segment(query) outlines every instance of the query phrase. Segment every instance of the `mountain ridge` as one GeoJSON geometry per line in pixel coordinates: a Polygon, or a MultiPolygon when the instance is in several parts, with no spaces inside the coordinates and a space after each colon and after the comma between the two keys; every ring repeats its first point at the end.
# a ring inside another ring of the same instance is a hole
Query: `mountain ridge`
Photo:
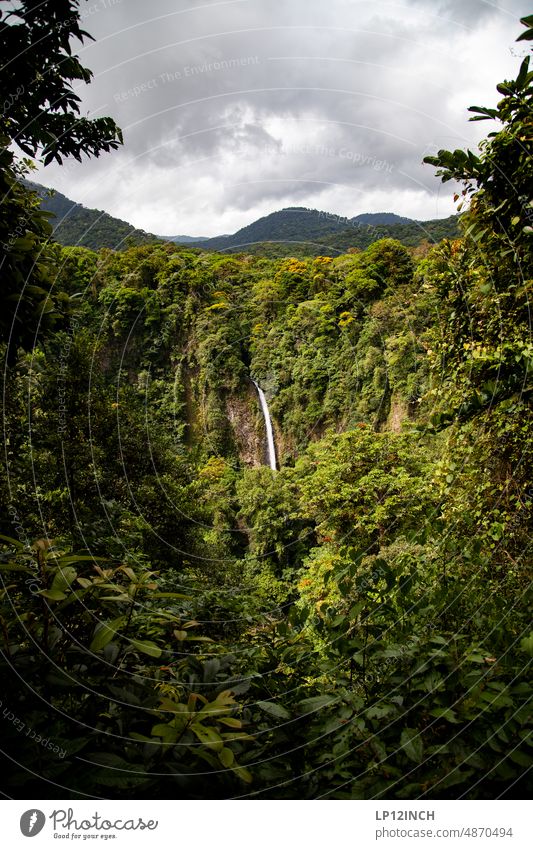
{"type": "Polygon", "coordinates": [[[131,245],[148,244],[161,240],[157,236],[135,227],[128,222],[114,217],[104,211],[87,207],[69,198],[57,190],[52,190],[40,184],[30,181],[23,181],[40,196],[42,208],[51,213],[58,220],[51,222],[54,229],[54,239],[66,246],[79,246],[97,249],[104,247],[118,249],[131,245]]]}
{"type": "MultiPolygon", "coordinates": [[[[265,242],[288,242],[295,241],[299,243],[320,238],[364,225],[375,226],[386,224],[391,225],[403,223],[412,223],[412,220],[392,213],[363,213],[355,217],[340,216],[326,211],[303,207],[286,207],[261,217],[228,236],[217,236],[202,240],[202,249],[223,250],[265,242]]],[[[198,243],[190,242],[198,247],[198,243]]]]}
{"type": "Polygon", "coordinates": [[[379,238],[396,238],[407,246],[415,247],[425,240],[432,242],[458,235],[457,216],[424,222],[411,219],[390,212],[362,213],[350,218],[324,211],[305,207],[287,207],[262,217],[231,234],[209,237],[180,235],[171,237],[156,235],[140,229],[101,210],[88,208],[72,200],[57,190],[51,190],[39,184],[27,181],[28,185],[40,195],[42,207],[54,216],[54,238],[63,245],[87,247],[93,249],[108,248],[116,250],[132,245],[150,244],[159,241],[172,242],[207,251],[262,253],[269,255],[289,255],[293,253],[312,255],[328,252],[339,254],[351,249],[363,249],[379,238]]]}

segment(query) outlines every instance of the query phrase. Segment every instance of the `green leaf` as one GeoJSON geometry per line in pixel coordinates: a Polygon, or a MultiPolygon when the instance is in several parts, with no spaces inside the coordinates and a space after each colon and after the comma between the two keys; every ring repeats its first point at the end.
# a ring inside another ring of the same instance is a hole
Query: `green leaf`
{"type": "Polygon", "coordinates": [[[48,590],[42,590],[38,591],[38,594],[47,599],[53,601],[60,601],[66,599],[67,595],[63,592],[59,590],[55,589],[48,590]]]}
{"type": "Polygon", "coordinates": [[[255,738],[251,735],[245,733],[241,731],[242,732],[222,732],[221,737],[226,741],[233,741],[254,740],[255,738]]]}
{"type": "Polygon", "coordinates": [[[102,557],[98,557],[91,555],[69,555],[58,558],[56,562],[63,567],[72,563],[80,562],[84,561],[97,562],[105,562],[109,558],[102,557]]]}
{"type": "Polygon", "coordinates": [[[178,593],[170,592],[150,592],[150,598],[173,598],[186,599],[190,599],[190,596],[178,593]]]}
{"type": "Polygon", "coordinates": [[[423,742],[419,732],[414,729],[409,728],[405,728],[401,735],[400,741],[402,747],[409,758],[416,763],[420,763],[423,759],[423,750],[424,752],[423,742]]]}
{"type": "Polygon", "coordinates": [[[471,106],[468,111],[480,114],[477,118],[472,118],[469,120],[482,120],[493,119],[498,117],[498,109],[491,109],[483,107],[471,106]]]}
{"type": "Polygon", "coordinates": [[[510,759],[525,769],[529,769],[533,763],[533,759],[528,753],[518,750],[516,750],[509,755],[510,759]]]}
{"type": "Polygon", "coordinates": [[[365,712],[368,719],[381,719],[392,714],[397,713],[397,708],[394,704],[386,703],[371,705],[365,712]]]}
{"type": "Polygon", "coordinates": [[[151,732],[153,736],[161,737],[164,742],[171,744],[177,741],[179,734],[178,730],[170,725],[168,724],[160,723],[153,726],[151,732]]]}
{"type": "Polygon", "coordinates": [[[443,707],[441,708],[436,708],[430,711],[430,714],[435,717],[444,719],[451,723],[456,724],[459,722],[455,713],[452,709],[443,707]]]}
{"type": "Polygon", "coordinates": [[[102,622],[97,625],[93,639],[90,645],[90,651],[98,651],[105,647],[117,634],[117,631],[125,624],[126,618],[124,615],[108,623],[102,622]]]}
{"type": "Polygon", "coordinates": [[[147,655],[155,658],[159,658],[162,652],[161,648],[153,641],[145,640],[136,640],[132,639],[131,644],[134,649],[147,655]]]}
{"type": "Polygon", "coordinates": [[[234,754],[232,750],[226,747],[224,747],[218,752],[218,756],[221,763],[224,767],[229,768],[233,765],[235,759],[234,754]]]}
{"type": "Polygon", "coordinates": [[[472,651],[466,654],[465,659],[466,660],[472,663],[476,663],[483,664],[485,663],[485,655],[476,651],[472,651]]]}
{"type": "Polygon", "coordinates": [[[326,695],[322,695],[304,699],[299,703],[299,707],[306,713],[314,712],[338,702],[338,698],[326,695]]]}
{"type": "Polygon", "coordinates": [[[528,635],[528,636],[523,638],[520,643],[521,650],[533,657],[533,632],[528,635]]]}
{"type": "Polygon", "coordinates": [[[246,783],[251,783],[253,779],[250,772],[247,768],[237,765],[233,765],[231,768],[234,773],[243,781],[246,783]]]}
{"type": "Polygon", "coordinates": [[[173,713],[177,716],[185,716],[189,717],[190,712],[186,704],[182,703],[176,703],[165,697],[161,699],[159,705],[158,710],[167,713],[173,713]]]}
{"type": "Polygon", "coordinates": [[[256,704],[262,711],[272,716],[277,719],[286,720],[291,719],[291,714],[285,708],[280,705],[270,701],[260,701],[256,704]]]}
{"type": "Polygon", "coordinates": [[[19,540],[6,535],[0,534],[0,540],[8,542],[19,550],[21,550],[24,548],[24,544],[19,540]]]}
{"type": "Polygon", "coordinates": [[[532,40],[533,38],[533,28],[529,28],[519,36],[516,40],[518,43],[518,41],[527,40],[532,40]]]}
{"type": "Polygon", "coordinates": [[[218,722],[223,724],[229,727],[238,729],[242,728],[242,722],[238,719],[234,717],[219,717],[218,722]]]}
{"type": "Polygon", "coordinates": [[[208,746],[218,752],[222,751],[223,745],[223,740],[215,729],[211,727],[205,726],[198,722],[196,722],[191,726],[191,730],[202,744],[208,746]]]}
{"type": "Polygon", "coordinates": [[[32,574],[34,571],[29,568],[18,564],[12,563],[6,564],[0,564],[0,571],[17,571],[24,572],[32,574]]]}
{"type": "Polygon", "coordinates": [[[63,591],[68,588],[71,588],[72,583],[77,579],[77,571],[71,566],[65,566],[59,568],[54,577],[51,589],[56,590],[63,591]]]}

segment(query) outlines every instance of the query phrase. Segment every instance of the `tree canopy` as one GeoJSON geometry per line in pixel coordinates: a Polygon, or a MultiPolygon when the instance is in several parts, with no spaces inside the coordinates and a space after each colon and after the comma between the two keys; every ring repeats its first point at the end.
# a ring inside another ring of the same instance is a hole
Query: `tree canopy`
{"type": "Polygon", "coordinates": [[[0,322],[0,339],[7,343],[7,359],[12,364],[19,346],[30,351],[38,337],[63,323],[69,311],[69,299],[61,292],[54,292],[54,253],[49,251],[46,241],[52,231],[38,197],[19,181],[28,174],[32,161],[18,158],[11,145],[16,144],[21,151],[31,157],[41,157],[45,165],[56,159],[60,164],[69,155],[81,161],[82,155],[95,156],[118,147],[122,142],[121,132],[111,118],[88,119],[80,116],[80,98],[71,87],[74,81],[90,82],[92,74],[72,51],[72,38],[82,41],[90,36],[80,28],[79,0],[58,0],[54,3],[28,0],[0,10],[0,48],[2,59],[0,70],[0,86],[4,100],[0,118],[0,265],[4,308],[0,322]]]}

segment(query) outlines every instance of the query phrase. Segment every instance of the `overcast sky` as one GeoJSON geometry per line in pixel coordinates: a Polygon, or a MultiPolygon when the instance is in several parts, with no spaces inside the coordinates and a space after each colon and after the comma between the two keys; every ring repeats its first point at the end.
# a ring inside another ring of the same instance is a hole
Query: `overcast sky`
{"type": "Polygon", "coordinates": [[[83,62],[95,72],[92,85],[80,88],[82,111],[92,116],[111,115],[124,130],[125,147],[96,160],[44,168],[36,178],[86,206],[99,208],[158,235],[214,235],[232,232],[261,216],[287,206],[307,206],[346,216],[367,212],[389,211],[419,219],[443,217],[454,211],[450,188],[436,179],[432,167],[420,164],[423,156],[442,147],[451,148],[476,145],[490,127],[489,122],[468,123],[468,105],[493,105],[497,102],[496,83],[516,74],[525,46],[514,41],[523,28],[518,20],[532,11],[528,0],[408,0],[401,2],[346,0],[225,0],[218,2],[171,0],[89,0],[81,4],[84,28],[96,38],[79,49],[83,62]]]}

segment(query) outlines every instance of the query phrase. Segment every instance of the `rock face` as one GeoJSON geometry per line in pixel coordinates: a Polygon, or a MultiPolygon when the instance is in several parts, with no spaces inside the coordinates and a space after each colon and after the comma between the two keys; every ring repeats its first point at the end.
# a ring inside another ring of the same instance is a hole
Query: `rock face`
{"type": "Polygon", "coordinates": [[[232,430],[235,444],[242,464],[254,467],[259,467],[265,463],[265,451],[266,437],[264,421],[260,410],[258,397],[252,384],[241,397],[231,396],[226,399],[227,416],[232,430]]]}
{"type": "Polygon", "coordinates": [[[390,410],[385,429],[397,433],[401,432],[402,424],[408,417],[408,411],[407,404],[402,399],[392,398],[390,410]]]}

